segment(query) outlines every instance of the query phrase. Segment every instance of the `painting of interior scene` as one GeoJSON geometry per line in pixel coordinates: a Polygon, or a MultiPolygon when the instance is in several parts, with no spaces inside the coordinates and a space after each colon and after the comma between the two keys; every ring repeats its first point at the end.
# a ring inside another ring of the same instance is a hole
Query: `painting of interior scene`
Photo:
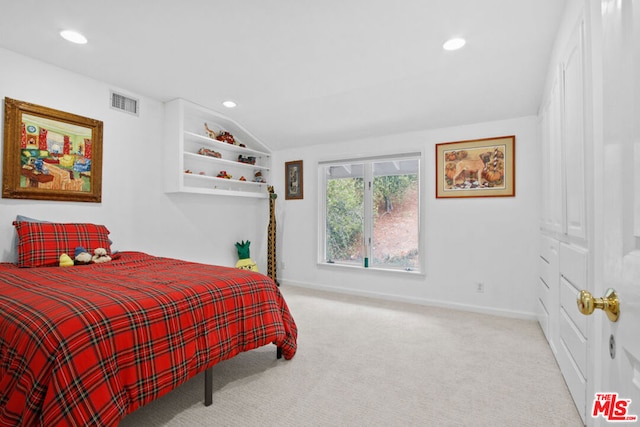
{"type": "Polygon", "coordinates": [[[20,157],[21,167],[20,188],[33,187],[42,189],[90,192],[91,188],[91,166],[92,150],[91,135],[92,129],[64,122],[48,119],[34,115],[22,114],[22,121],[20,157]]]}

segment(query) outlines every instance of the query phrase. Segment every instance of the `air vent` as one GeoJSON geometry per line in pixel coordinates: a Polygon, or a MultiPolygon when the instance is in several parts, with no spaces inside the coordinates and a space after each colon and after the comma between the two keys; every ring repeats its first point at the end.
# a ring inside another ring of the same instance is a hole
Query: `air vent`
{"type": "Polygon", "coordinates": [[[111,106],[112,108],[138,116],[139,100],[111,91],[111,106]]]}

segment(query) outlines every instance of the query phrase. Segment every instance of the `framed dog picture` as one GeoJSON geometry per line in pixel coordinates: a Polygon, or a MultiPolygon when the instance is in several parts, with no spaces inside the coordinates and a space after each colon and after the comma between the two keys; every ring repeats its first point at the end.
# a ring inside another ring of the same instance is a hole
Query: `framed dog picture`
{"type": "Polygon", "coordinates": [[[285,183],[286,187],[285,198],[286,200],[293,199],[303,199],[303,162],[301,160],[286,162],[285,165],[285,183]]]}
{"type": "Polygon", "coordinates": [[[483,197],[515,197],[515,135],[498,137],[436,144],[436,198],[483,197]]]}
{"type": "Polygon", "coordinates": [[[4,145],[2,198],[87,202],[101,203],[102,163],[102,140],[103,122],[50,108],[8,98],[5,98],[4,145]]]}

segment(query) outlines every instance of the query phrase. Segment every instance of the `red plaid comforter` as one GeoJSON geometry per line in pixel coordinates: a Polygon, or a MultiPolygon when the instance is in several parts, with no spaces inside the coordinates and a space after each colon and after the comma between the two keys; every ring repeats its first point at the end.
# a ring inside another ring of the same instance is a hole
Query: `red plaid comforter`
{"type": "Polygon", "coordinates": [[[296,351],[297,327],[279,290],[268,277],[249,271],[156,257],[138,252],[125,252],[111,262],[84,266],[22,269],[7,263],[0,264],[0,426],[33,425],[116,425],[127,414],[173,389],[198,373],[241,352],[273,343],[281,347],[285,358],[291,359],[296,351]]]}

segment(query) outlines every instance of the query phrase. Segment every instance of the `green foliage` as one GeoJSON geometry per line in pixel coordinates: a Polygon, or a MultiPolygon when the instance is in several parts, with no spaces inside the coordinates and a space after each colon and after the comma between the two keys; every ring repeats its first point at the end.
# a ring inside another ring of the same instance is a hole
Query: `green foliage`
{"type": "MultiPolygon", "coordinates": [[[[364,182],[362,178],[341,178],[327,180],[326,232],[327,256],[328,260],[343,261],[361,259],[363,255],[361,251],[364,221],[364,182]]],[[[416,174],[411,175],[379,176],[374,178],[374,204],[389,212],[393,203],[401,203],[408,189],[416,186],[418,182],[416,174]]]]}
{"type": "Polygon", "coordinates": [[[362,256],[356,252],[361,242],[363,230],[363,205],[364,187],[362,178],[344,178],[328,180],[327,185],[327,209],[326,214],[327,226],[327,256],[329,260],[348,260],[355,256],[362,256]]]}
{"type": "Polygon", "coordinates": [[[409,175],[392,175],[378,176],[374,178],[374,192],[373,196],[374,200],[374,206],[377,206],[387,212],[391,211],[393,204],[397,203],[403,199],[406,192],[409,188],[417,184],[417,175],[413,174],[409,175]]]}

